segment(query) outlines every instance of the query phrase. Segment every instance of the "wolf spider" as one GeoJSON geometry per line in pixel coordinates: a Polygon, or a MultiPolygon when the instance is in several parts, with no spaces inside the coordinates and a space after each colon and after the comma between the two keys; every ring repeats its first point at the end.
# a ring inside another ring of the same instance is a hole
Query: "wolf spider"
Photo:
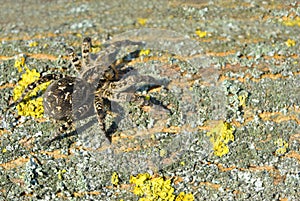
{"type": "MultiPolygon", "coordinates": [[[[120,80],[131,69],[121,69],[121,67],[125,66],[124,63],[128,62],[137,57],[140,50],[133,51],[126,56],[122,58],[119,64],[115,58],[118,51],[111,51],[108,47],[108,54],[107,51],[99,55],[93,55],[89,53],[92,46],[91,38],[87,37],[83,41],[81,51],[81,58],[77,56],[73,48],[68,48],[67,52],[72,65],[76,70],[80,76],[76,77],[60,74],[47,74],[42,76],[35,82],[27,86],[22,95],[14,104],[16,105],[22,101],[28,92],[32,90],[38,85],[49,81],[54,81],[48,86],[43,99],[44,113],[57,122],[63,122],[59,129],[58,135],[57,135],[46,143],[48,144],[60,137],[62,133],[72,130],[73,124],[74,121],[83,119],[96,112],[99,125],[99,127],[104,133],[107,139],[111,142],[111,130],[106,126],[105,121],[106,116],[111,110],[111,102],[112,94],[111,89],[115,88],[120,80]]],[[[125,45],[142,45],[140,43],[129,41],[125,41],[125,45]]],[[[140,76],[139,81],[149,80],[149,76],[140,76]]],[[[112,45],[116,50],[120,44],[118,42],[112,45]]],[[[150,78],[150,80],[155,81],[155,78],[150,78]]],[[[136,95],[131,96],[136,98],[136,95]]]]}

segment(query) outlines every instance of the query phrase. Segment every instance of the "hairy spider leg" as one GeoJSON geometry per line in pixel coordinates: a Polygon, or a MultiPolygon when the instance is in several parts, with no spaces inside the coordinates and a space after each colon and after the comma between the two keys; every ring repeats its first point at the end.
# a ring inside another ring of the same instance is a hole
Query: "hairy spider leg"
{"type": "MultiPolygon", "coordinates": [[[[66,136],[71,136],[69,135],[73,132],[76,132],[73,127],[74,127],[74,125],[72,119],[68,118],[65,122],[64,120],[63,122],[59,128],[58,127],[58,132],[51,138],[42,143],[42,146],[46,146],[52,143],[53,141],[61,139],[65,137],[66,136]],[[64,134],[64,135],[61,134],[65,133],[64,134]]],[[[55,124],[61,122],[63,121],[55,120],[55,124]]]]}
{"type": "Polygon", "coordinates": [[[76,70],[79,74],[82,68],[82,62],[78,56],[76,54],[73,48],[71,47],[70,47],[66,49],[68,57],[69,57],[69,59],[71,62],[73,66],[76,70]]]}
{"type": "Polygon", "coordinates": [[[24,100],[24,97],[31,91],[36,87],[41,84],[46,82],[54,80],[58,80],[64,77],[64,75],[60,74],[49,74],[45,75],[39,78],[40,79],[28,85],[24,91],[19,99],[13,103],[13,105],[17,105],[24,100]]]}
{"type": "Polygon", "coordinates": [[[87,37],[83,39],[81,50],[82,52],[81,51],[82,55],[82,64],[83,66],[87,66],[89,63],[89,56],[90,50],[92,46],[92,41],[90,37],[87,37]]]}
{"type": "Polygon", "coordinates": [[[97,113],[97,116],[100,129],[104,132],[106,137],[109,140],[110,144],[112,140],[111,137],[107,131],[106,125],[105,123],[105,119],[108,112],[111,111],[111,103],[109,99],[102,96],[103,92],[103,86],[105,85],[105,81],[104,80],[100,80],[96,91],[95,94],[95,96],[94,107],[97,113]]]}

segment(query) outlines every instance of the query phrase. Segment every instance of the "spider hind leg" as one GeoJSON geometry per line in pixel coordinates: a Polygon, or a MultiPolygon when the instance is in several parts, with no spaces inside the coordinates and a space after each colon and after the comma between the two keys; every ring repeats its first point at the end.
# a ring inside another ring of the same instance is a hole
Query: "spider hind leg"
{"type": "Polygon", "coordinates": [[[108,129],[106,124],[105,121],[106,116],[109,110],[110,112],[111,108],[111,102],[107,98],[103,98],[100,94],[96,94],[95,99],[94,105],[97,115],[97,116],[99,127],[104,133],[106,137],[109,141],[110,143],[112,142],[112,138],[109,132],[110,128],[108,129]]]}
{"type": "MultiPolygon", "coordinates": [[[[75,134],[76,132],[76,130],[74,128],[74,124],[72,120],[73,119],[68,119],[62,123],[58,129],[57,133],[51,138],[42,143],[42,146],[48,146],[53,142],[57,140],[63,139],[63,138],[71,136],[75,134]]],[[[55,123],[59,123],[61,121],[55,121],[55,123]]]]}

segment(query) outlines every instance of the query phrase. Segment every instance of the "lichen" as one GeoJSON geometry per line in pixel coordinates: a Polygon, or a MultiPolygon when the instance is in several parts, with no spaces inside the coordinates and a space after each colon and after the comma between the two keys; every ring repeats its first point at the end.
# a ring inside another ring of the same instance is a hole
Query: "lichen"
{"type": "MultiPolygon", "coordinates": [[[[24,101],[18,104],[16,107],[18,111],[18,115],[23,116],[31,116],[35,118],[40,118],[43,116],[44,110],[43,105],[43,101],[42,97],[39,97],[35,99],[32,97],[36,97],[40,91],[44,92],[50,83],[49,81],[38,86],[30,92],[24,97],[24,101]]],[[[17,59],[16,58],[15,65],[13,66],[17,67],[19,72],[21,71],[25,71],[26,72],[22,74],[22,79],[20,79],[16,87],[14,88],[13,93],[13,100],[16,101],[21,97],[24,91],[28,85],[39,79],[40,75],[35,69],[30,70],[26,65],[25,62],[25,57],[22,57],[17,59]]]]}
{"type": "Polygon", "coordinates": [[[229,153],[229,148],[227,145],[230,141],[234,141],[234,137],[233,133],[235,129],[229,123],[225,122],[220,122],[219,124],[212,129],[207,134],[210,138],[210,140],[213,145],[214,154],[220,157],[228,153],[229,153]]]}
{"type": "Polygon", "coordinates": [[[288,145],[288,143],[281,138],[277,139],[274,143],[274,145],[278,146],[277,147],[276,152],[275,150],[275,155],[278,156],[284,155],[287,151],[288,145]]]}
{"type": "Polygon", "coordinates": [[[111,179],[111,183],[114,185],[118,185],[119,183],[119,176],[117,172],[113,172],[111,179]]]}
{"type": "Polygon", "coordinates": [[[178,196],[176,197],[175,201],[193,201],[194,199],[194,198],[193,194],[189,193],[190,194],[183,193],[185,192],[180,192],[178,196]]]}
{"type": "Polygon", "coordinates": [[[137,18],[137,23],[142,26],[146,25],[147,21],[147,19],[145,18],[137,18]]]}
{"type": "Polygon", "coordinates": [[[38,46],[38,42],[34,41],[31,41],[28,45],[30,46],[28,47],[34,47],[38,46]]]}
{"type": "Polygon", "coordinates": [[[203,38],[207,36],[207,32],[205,31],[201,31],[200,28],[197,28],[195,32],[195,33],[198,37],[203,38]]]}
{"type": "Polygon", "coordinates": [[[248,93],[246,91],[242,91],[245,93],[240,93],[238,97],[239,101],[239,106],[244,107],[246,106],[247,99],[248,97],[248,93]]]}
{"type": "Polygon", "coordinates": [[[59,170],[57,174],[58,179],[61,180],[63,179],[63,174],[65,174],[67,172],[66,169],[61,169],[63,170],[59,170]]]}
{"type": "Polygon", "coordinates": [[[282,23],[286,26],[300,26],[300,17],[297,17],[293,19],[288,18],[283,20],[283,22],[282,23]]]}
{"type": "Polygon", "coordinates": [[[142,49],[141,51],[140,49],[139,56],[148,56],[150,54],[151,50],[149,49],[142,49]]]}
{"type": "Polygon", "coordinates": [[[130,183],[135,185],[133,192],[135,194],[142,198],[139,199],[139,201],[189,201],[193,201],[194,199],[193,195],[191,193],[189,194],[185,194],[184,192],[180,192],[180,194],[176,197],[174,194],[174,189],[171,185],[171,180],[167,179],[168,180],[165,180],[161,177],[155,177],[153,178],[147,173],[143,174],[139,174],[135,177],[136,176],[131,176],[130,179],[130,183]]]}
{"type": "Polygon", "coordinates": [[[296,41],[291,39],[288,39],[285,43],[288,47],[292,47],[296,45],[296,41]]]}

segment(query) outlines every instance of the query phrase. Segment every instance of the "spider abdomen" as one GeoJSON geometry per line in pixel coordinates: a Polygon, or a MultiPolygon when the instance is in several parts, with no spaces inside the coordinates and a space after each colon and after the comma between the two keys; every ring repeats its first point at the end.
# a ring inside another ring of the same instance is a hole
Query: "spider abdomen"
{"type": "Polygon", "coordinates": [[[45,93],[43,101],[45,113],[50,117],[56,119],[56,120],[79,119],[89,116],[92,111],[93,107],[94,96],[93,91],[88,83],[81,79],[74,77],[69,76],[53,82],[47,89],[45,93]]]}

